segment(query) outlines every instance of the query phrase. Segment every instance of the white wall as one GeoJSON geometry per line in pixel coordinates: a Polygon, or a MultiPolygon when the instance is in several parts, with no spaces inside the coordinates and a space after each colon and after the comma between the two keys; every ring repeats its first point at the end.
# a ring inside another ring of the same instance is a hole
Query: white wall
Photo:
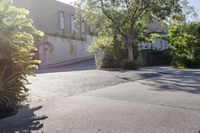
{"type": "Polygon", "coordinates": [[[42,67],[48,67],[53,66],[70,63],[87,59],[91,58],[93,56],[88,52],[88,48],[92,40],[92,37],[88,35],[86,37],[86,41],[81,41],[69,39],[57,37],[50,36],[46,36],[48,41],[53,47],[52,51],[47,50],[47,47],[44,45],[40,45],[39,50],[39,59],[42,61],[41,66],[42,67]]]}

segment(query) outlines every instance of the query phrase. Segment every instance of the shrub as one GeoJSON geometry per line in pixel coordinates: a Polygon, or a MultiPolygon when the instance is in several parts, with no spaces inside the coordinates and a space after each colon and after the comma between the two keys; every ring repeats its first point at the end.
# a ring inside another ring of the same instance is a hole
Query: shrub
{"type": "Polygon", "coordinates": [[[93,40],[89,48],[89,52],[94,54],[100,51],[105,51],[110,50],[114,47],[112,47],[113,38],[111,37],[101,37],[99,38],[93,39],[93,40]]]}
{"type": "Polygon", "coordinates": [[[127,58],[127,49],[125,48],[123,43],[116,37],[115,38],[109,37],[104,37],[104,36],[97,39],[95,39],[92,43],[89,49],[90,52],[94,54],[95,54],[96,58],[96,65],[98,69],[103,68],[118,68],[122,67],[122,63],[125,58],[127,58]]]}
{"type": "Polygon", "coordinates": [[[124,70],[138,70],[139,69],[139,65],[136,63],[138,62],[125,60],[123,63],[123,66],[124,70]]]}
{"type": "Polygon", "coordinates": [[[8,0],[0,0],[0,17],[1,15],[0,24],[1,29],[0,32],[0,88],[0,113],[9,110],[13,110],[19,106],[26,98],[28,89],[24,86],[28,83],[27,78],[28,75],[33,75],[32,70],[37,68],[39,61],[33,59],[35,49],[33,36],[43,36],[43,33],[35,29],[35,27],[31,24],[33,23],[31,19],[27,18],[28,12],[27,10],[19,8],[12,6],[8,0]]]}
{"type": "Polygon", "coordinates": [[[200,44],[200,23],[185,23],[181,24],[175,24],[170,26],[169,31],[169,37],[170,43],[172,47],[171,53],[172,57],[172,64],[176,67],[184,67],[195,68],[200,67],[200,44]]]}
{"type": "Polygon", "coordinates": [[[105,52],[103,56],[101,57],[96,57],[96,66],[98,69],[105,68],[119,68],[123,65],[122,64],[119,60],[118,58],[117,60],[113,54],[109,52],[105,52]]]}

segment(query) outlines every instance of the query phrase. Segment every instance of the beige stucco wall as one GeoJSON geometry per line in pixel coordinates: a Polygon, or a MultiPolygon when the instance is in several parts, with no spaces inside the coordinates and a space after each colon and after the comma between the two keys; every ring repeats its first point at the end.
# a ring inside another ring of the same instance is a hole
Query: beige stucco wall
{"type": "MultiPolygon", "coordinates": [[[[60,11],[64,12],[65,24],[65,32],[66,34],[70,34],[71,32],[71,15],[75,15],[75,11],[74,7],[71,6],[57,1],[55,0],[13,0],[13,4],[18,7],[24,8],[30,11],[30,18],[32,18],[34,22],[34,26],[36,26],[36,28],[41,30],[46,33],[60,33],[60,22],[59,13],[60,11]]],[[[86,33],[89,32],[89,27],[86,23],[85,25],[86,33]]],[[[76,34],[80,34],[80,31],[79,32],[76,34]]],[[[79,30],[81,29],[77,29],[79,30]]]]}
{"type": "Polygon", "coordinates": [[[82,41],[67,39],[58,37],[48,36],[47,37],[48,42],[52,45],[53,45],[53,50],[51,51],[47,50],[45,45],[40,45],[39,50],[39,57],[42,62],[41,65],[41,67],[46,67],[58,65],[70,63],[87,59],[92,57],[92,55],[88,52],[88,48],[92,39],[92,37],[88,35],[86,37],[86,41],[82,41]]]}
{"type": "MultiPolygon", "coordinates": [[[[39,48],[39,58],[42,62],[40,67],[46,67],[64,64],[70,63],[87,59],[92,57],[93,56],[87,52],[89,51],[87,51],[92,39],[92,37],[88,35],[82,35],[86,37],[85,41],[81,41],[63,38],[61,37],[56,37],[50,36],[46,33],[50,33],[52,34],[57,33],[61,33],[60,28],[60,18],[59,14],[61,11],[64,12],[64,17],[65,25],[64,23],[65,30],[66,31],[64,31],[66,35],[70,35],[71,33],[71,15],[75,15],[75,10],[72,6],[59,2],[55,0],[13,0],[13,5],[14,5],[18,7],[27,9],[31,12],[29,16],[33,21],[34,26],[45,33],[48,41],[53,47],[54,48],[50,51],[46,49],[49,49],[44,45],[40,45],[39,48]]],[[[85,26],[85,34],[89,33],[89,27],[86,23],[85,26]]],[[[80,32],[81,26],[79,30],[76,35],[79,34],[80,36],[80,32]]]]}

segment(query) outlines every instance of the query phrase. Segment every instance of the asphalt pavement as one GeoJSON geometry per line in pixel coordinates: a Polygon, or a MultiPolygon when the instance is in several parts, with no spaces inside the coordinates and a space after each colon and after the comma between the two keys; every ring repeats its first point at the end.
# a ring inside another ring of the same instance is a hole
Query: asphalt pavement
{"type": "Polygon", "coordinates": [[[75,95],[79,94],[93,90],[95,90],[123,83],[130,82],[143,79],[150,78],[161,75],[153,71],[142,70],[140,71],[110,71],[96,70],[94,62],[94,60],[88,60],[86,61],[80,62],[69,65],[65,65],[57,67],[47,69],[43,69],[36,71],[36,77],[30,77],[29,80],[31,84],[26,87],[28,87],[30,91],[29,90],[30,95],[29,100],[35,101],[42,100],[47,100],[52,98],[55,97],[61,96],[66,97],[75,95]]]}
{"type": "Polygon", "coordinates": [[[48,78],[46,82],[43,82],[44,89],[46,83],[52,85],[48,82],[53,82],[61,85],[56,87],[49,88],[50,96],[47,96],[48,89],[45,90],[45,93],[38,94],[39,90],[42,85],[36,85],[38,90],[30,93],[36,97],[37,97],[28,104],[21,108],[18,114],[12,117],[0,120],[0,133],[11,133],[20,132],[24,133],[28,132],[45,133],[199,133],[200,129],[200,70],[178,70],[168,67],[154,67],[150,68],[143,68],[139,71],[117,72],[111,72],[94,70],[90,70],[72,71],[65,72],[40,73],[41,77],[37,80],[48,78]],[[97,81],[103,83],[106,81],[111,83],[119,77],[121,75],[124,82],[113,84],[107,84],[98,88],[94,88],[96,83],[99,87],[97,81]],[[75,86],[70,96],[67,91],[63,90],[65,85],[66,90],[71,83],[63,83],[70,79],[75,86]],[[158,75],[150,77],[137,79],[126,81],[128,79],[132,79],[135,75],[150,74],[157,74],[158,75]],[[79,83],[87,84],[90,79],[94,79],[93,87],[88,90],[79,83]],[[79,86],[85,91],[77,91],[79,86]],[[43,99],[39,100],[36,99],[43,96],[43,99]],[[58,79],[61,75],[62,80],[58,80],[58,79]],[[84,77],[81,81],[79,77],[84,77]],[[91,78],[84,79],[88,76],[91,78]],[[112,80],[107,79],[112,78],[112,80]]]}

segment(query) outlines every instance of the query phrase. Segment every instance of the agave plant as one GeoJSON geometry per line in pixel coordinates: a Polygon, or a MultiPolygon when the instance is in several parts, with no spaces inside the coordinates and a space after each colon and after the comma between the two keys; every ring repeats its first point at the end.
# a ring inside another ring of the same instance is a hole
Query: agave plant
{"type": "Polygon", "coordinates": [[[7,110],[8,109],[12,109],[16,107],[20,102],[24,101],[27,95],[27,93],[26,95],[27,90],[24,86],[23,77],[20,72],[14,69],[14,67],[5,65],[7,66],[4,66],[3,71],[1,71],[0,76],[0,107],[1,111],[7,110]]]}
{"type": "Polygon", "coordinates": [[[29,12],[25,9],[17,8],[11,5],[10,4],[9,0],[0,0],[0,57],[0,112],[11,109],[11,110],[15,108],[21,104],[25,99],[26,101],[27,93],[28,89],[24,86],[28,83],[27,79],[27,75],[33,75],[32,70],[37,68],[38,60],[33,60],[34,52],[36,49],[33,36],[43,36],[43,33],[35,29],[33,25],[33,21],[27,17],[29,12]]]}

